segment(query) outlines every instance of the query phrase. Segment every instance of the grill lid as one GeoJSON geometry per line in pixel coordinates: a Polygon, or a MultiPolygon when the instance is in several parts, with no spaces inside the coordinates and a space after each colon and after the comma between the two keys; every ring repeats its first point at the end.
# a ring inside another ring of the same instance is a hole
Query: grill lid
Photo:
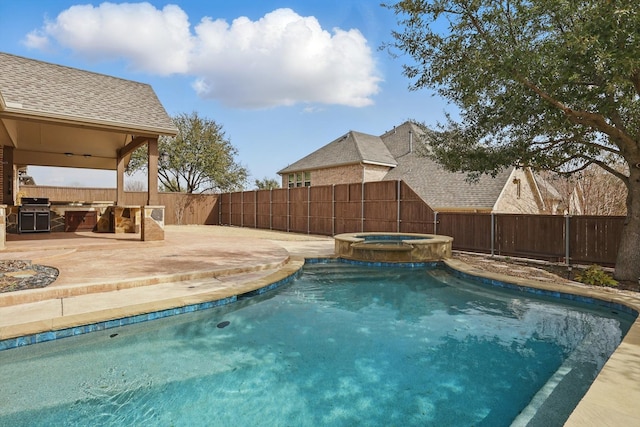
{"type": "Polygon", "coordinates": [[[22,206],[36,205],[41,206],[49,206],[49,199],[40,197],[41,198],[35,197],[22,197],[21,202],[22,206]]]}

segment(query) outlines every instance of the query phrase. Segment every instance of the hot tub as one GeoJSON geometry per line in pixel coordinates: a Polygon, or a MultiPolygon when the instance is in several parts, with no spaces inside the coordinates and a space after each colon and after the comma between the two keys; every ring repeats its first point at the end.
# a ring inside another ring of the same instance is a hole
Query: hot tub
{"type": "Polygon", "coordinates": [[[366,233],[348,233],[335,235],[335,252],[338,257],[354,260],[378,262],[435,262],[451,257],[453,237],[429,234],[368,232],[366,233]]]}

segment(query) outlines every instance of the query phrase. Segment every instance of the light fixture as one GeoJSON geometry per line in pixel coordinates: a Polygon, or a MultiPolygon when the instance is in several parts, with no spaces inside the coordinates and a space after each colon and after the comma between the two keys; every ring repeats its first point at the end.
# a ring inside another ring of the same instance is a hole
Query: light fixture
{"type": "Polygon", "coordinates": [[[68,157],[72,156],[74,154],[70,152],[65,152],[64,155],[68,157]]]}
{"type": "Polygon", "coordinates": [[[83,154],[83,157],[87,158],[91,157],[91,154],[83,154]]]}

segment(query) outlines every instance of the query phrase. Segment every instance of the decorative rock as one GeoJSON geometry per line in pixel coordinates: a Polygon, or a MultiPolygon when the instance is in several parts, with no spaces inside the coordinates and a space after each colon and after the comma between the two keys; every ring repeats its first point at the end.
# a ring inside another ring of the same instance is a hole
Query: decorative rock
{"type": "Polygon", "coordinates": [[[37,265],[32,265],[30,261],[16,260],[0,261],[0,292],[8,292],[28,289],[41,288],[45,287],[54,282],[58,278],[59,271],[52,267],[37,265]]]}

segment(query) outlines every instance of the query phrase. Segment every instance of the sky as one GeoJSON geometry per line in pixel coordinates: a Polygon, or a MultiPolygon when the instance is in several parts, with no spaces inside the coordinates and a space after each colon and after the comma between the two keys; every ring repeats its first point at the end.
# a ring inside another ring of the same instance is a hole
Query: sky
{"type": "MultiPolygon", "coordinates": [[[[0,0],[0,51],[30,58],[150,84],[170,116],[194,112],[219,124],[238,153],[236,159],[250,174],[246,189],[253,189],[255,179],[279,179],[276,172],[351,130],[378,136],[411,118],[435,127],[453,107],[427,89],[410,91],[411,81],[402,74],[402,65],[412,61],[407,56],[394,57],[380,46],[392,40],[391,32],[398,27],[396,16],[376,0],[192,0],[133,2],[97,2],[58,0],[0,0]]],[[[116,187],[116,172],[31,166],[28,171],[38,185],[101,187],[116,187]]],[[[125,186],[134,181],[147,183],[144,176],[125,177],[125,186]]]]}

